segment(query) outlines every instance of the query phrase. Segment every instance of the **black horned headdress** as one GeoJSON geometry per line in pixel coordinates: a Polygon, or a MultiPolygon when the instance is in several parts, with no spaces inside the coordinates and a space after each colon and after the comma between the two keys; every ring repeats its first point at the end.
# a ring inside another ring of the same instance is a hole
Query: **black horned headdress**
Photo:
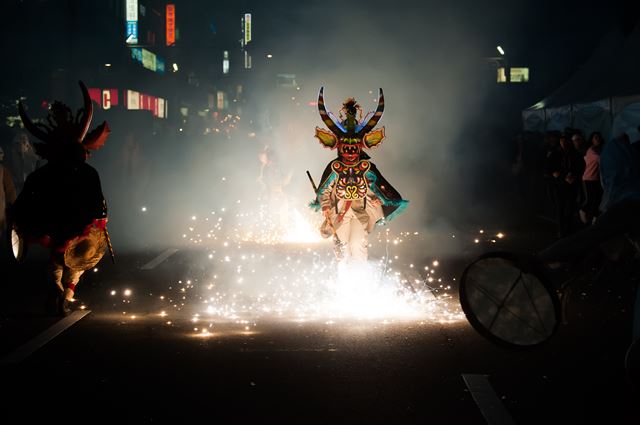
{"type": "Polygon", "coordinates": [[[357,113],[362,111],[355,98],[349,98],[344,101],[341,110],[341,120],[337,118],[329,111],[325,108],[324,93],[324,87],[320,88],[317,104],[320,116],[324,124],[328,127],[330,131],[325,130],[317,126],[315,136],[320,142],[324,146],[331,149],[341,149],[341,145],[354,145],[360,148],[373,148],[379,145],[385,139],[385,131],[384,127],[373,130],[382,116],[384,109],[384,97],[382,88],[379,89],[378,104],[376,110],[368,113],[364,119],[358,120],[357,113]]]}
{"type": "Polygon", "coordinates": [[[34,147],[38,155],[47,160],[64,158],[79,147],[83,147],[85,152],[102,148],[111,130],[105,121],[90,132],[89,130],[93,116],[93,105],[87,88],[83,82],[79,81],[83,97],[83,107],[78,110],[75,115],[67,105],[55,100],[51,105],[46,119],[47,123],[34,123],[27,115],[23,104],[19,101],[18,110],[25,128],[33,135],[45,143],[35,143],[34,147]]]}

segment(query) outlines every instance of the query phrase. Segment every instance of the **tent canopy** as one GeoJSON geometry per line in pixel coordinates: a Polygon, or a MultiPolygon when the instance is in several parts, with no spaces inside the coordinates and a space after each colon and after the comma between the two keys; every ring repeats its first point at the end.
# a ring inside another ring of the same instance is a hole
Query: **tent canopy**
{"type": "Polygon", "coordinates": [[[567,127],[579,128],[588,133],[592,131],[601,131],[605,137],[616,137],[623,131],[628,133],[633,140],[640,138],[636,129],[640,122],[640,100],[640,23],[626,37],[618,28],[614,28],[604,36],[590,57],[569,80],[548,96],[523,111],[523,123],[526,131],[562,130],[567,127]],[[619,122],[624,111],[624,122],[619,122]]]}

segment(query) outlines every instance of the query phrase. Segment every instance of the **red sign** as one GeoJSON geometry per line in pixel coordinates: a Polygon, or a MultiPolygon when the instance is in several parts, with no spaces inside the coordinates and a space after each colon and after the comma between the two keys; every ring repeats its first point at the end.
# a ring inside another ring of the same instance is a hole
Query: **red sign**
{"type": "Polygon", "coordinates": [[[95,102],[100,106],[102,106],[102,90],[99,88],[88,88],[88,90],[91,100],[95,102]]]}
{"type": "Polygon", "coordinates": [[[175,4],[166,4],[166,45],[171,46],[175,44],[175,4]]]}
{"type": "Polygon", "coordinates": [[[110,89],[92,88],[88,89],[91,100],[97,104],[103,109],[109,109],[113,106],[117,106],[119,102],[118,95],[118,89],[110,89]]]}

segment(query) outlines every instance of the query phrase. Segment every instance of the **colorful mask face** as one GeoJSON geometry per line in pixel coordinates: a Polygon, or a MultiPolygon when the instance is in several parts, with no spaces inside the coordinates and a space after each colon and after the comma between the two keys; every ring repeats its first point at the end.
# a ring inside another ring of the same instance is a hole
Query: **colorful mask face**
{"type": "Polygon", "coordinates": [[[359,121],[355,118],[360,108],[354,98],[349,98],[344,102],[342,110],[346,116],[341,122],[332,113],[327,111],[324,103],[323,86],[319,91],[318,107],[321,118],[330,131],[317,127],[315,136],[323,146],[332,149],[338,149],[339,156],[346,163],[354,163],[358,161],[363,148],[372,148],[377,146],[384,140],[384,126],[379,129],[372,131],[380,119],[384,109],[384,97],[382,89],[380,89],[377,108],[375,112],[370,112],[363,120],[359,121]]]}
{"type": "Polygon", "coordinates": [[[347,164],[352,164],[356,162],[360,157],[361,149],[361,145],[359,139],[345,138],[338,145],[338,153],[341,159],[347,164]]]}

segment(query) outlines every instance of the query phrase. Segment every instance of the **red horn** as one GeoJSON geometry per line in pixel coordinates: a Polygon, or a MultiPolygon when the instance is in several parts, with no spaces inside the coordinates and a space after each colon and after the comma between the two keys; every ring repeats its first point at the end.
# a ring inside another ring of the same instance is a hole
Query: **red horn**
{"type": "Polygon", "coordinates": [[[84,105],[78,126],[79,126],[78,141],[82,142],[88,131],[92,120],[93,114],[93,105],[87,88],[83,82],[79,80],[79,83],[83,96],[84,105]]]}

